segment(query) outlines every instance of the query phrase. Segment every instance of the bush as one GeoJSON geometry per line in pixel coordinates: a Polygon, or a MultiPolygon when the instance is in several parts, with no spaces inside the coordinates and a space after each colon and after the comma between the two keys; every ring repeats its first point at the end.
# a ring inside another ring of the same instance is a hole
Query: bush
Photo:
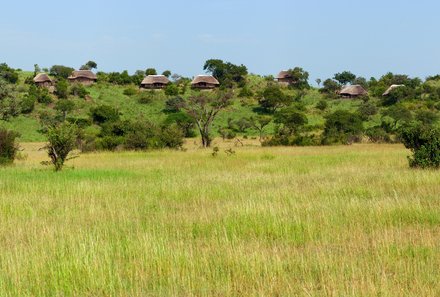
{"type": "Polygon", "coordinates": [[[363,123],[359,115],[346,111],[342,110],[338,110],[327,116],[326,115],[326,120],[323,133],[322,144],[349,144],[360,140],[360,136],[363,130],[363,123]]]}
{"type": "Polygon", "coordinates": [[[328,108],[328,104],[326,100],[321,100],[316,104],[316,108],[322,111],[326,110],[328,108]]]}
{"type": "Polygon", "coordinates": [[[57,81],[56,86],[56,90],[55,92],[58,97],[58,98],[63,99],[67,99],[68,95],[68,83],[66,80],[62,79],[61,79],[57,81]]]}
{"type": "Polygon", "coordinates": [[[136,88],[132,87],[130,87],[126,88],[123,92],[123,94],[130,97],[135,95],[139,92],[138,91],[136,88]]]}
{"type": "Polygon", "coordinates": [[[363,120],[367,120],[372,116],[377,114],[378,112],[378,108],[374,104],[369,102],[365,102],[358,108],[358,112],[362,119],[363,120]]]}
{"type": "Polygon", "coordinates": [[[408,157],[410,167],[431,168],[440,168],[440,130],[431,126],[425,125],[418,123],[413,123],[402,128],[399,136],[406,148],[410,149],[413,155],[408,157]]]}
{"type": "Polygon", "coordinates": [[[184,134],[184,137],[193,137],[197,136],[194,130],[195,126],[194,121],[190,116],[183,112],[175,112],[177,113],[172,113],[168,115],[164,123],[167,127],[173,124],[176,124],[184,134]]]}
{"type": "Polygon", "coordinates": [[[65,122],[57,126],[53,126],[48,128],[47,136],[48,140],[48,144],[46,147],[48,155],[51,159],[50,163],[54,165],[55,171],[61,171],[63,167],[65,162],[70,159],[68,156],[71,151],[75,148],[78,132],[76,125],[71,124],[67,122],[65,122]]]}
{"type": "Polygon", "coordinates": [[[89,96],[89,92],[86,89],[82,84],[76,83],[71,86],[70,93],[71,94],[78,97],[85,99],[88,94],[89,96]]]}
{"type": "Polygon", "coordinates": [[[164,111],[170,113],[174,113],[179,112],[182,107],[184,106],[185,102],[181,97],[174,97],[167,100],[166,99],[164,111]]]}
{"type": "Polygon", "coordinates": [[[17,154],[19,148],[16,139],[19,135],[18,133],[0,127],[0,165],[2,165],[9,164],[13,162],[17,154]]]}
{"type": "Polygon", "coordinates": [[[148,104],[152,102],[153,102],[155,94],[155,93],[154,89],[153,91],[146,91],[140,92],[137,98],[138,103],[143,104],[148,104]]]}
{"type": "Polygon", "coordinates": [[[165,95],[170,96],[177,96],[179,92],[179,89],[175,84],[172,83],[168,84],[165,88],[165,95]]]}
{"type": "Polygon", "coordinates": [[[28,95],[26,95],[22,100],[20,104],[22,114],[26,114],[30,113],[34,110],[35,106],[36,98],[28,95]]]}
{"type": "Polygon", "coordinates": [[[26,97],[31,98],[39,103],[45,104],[49,104],[53,102],[52,98],[49,93],[49,91],[45,88],[41,88],[34,85],[31,85],[29,88],[28,95],[27,93],[26,97]]]}
{"type": "Polygon", "coordinates": [[[387,143],[391,142],[391,139],[389,135],[383,127],[379,126],[373,126],[375,127],[368,128],[365,132],[365,134],[371,142],[376,143],[387,143]]]}
{"type": "Polygon", "coordinates": [[[90,109],[91,116],[94,123],[101,124],[107,122],[114,122],[118,121],[120,116],[118,110],[110,106],[106,105],[101,105],[90,109]]]}

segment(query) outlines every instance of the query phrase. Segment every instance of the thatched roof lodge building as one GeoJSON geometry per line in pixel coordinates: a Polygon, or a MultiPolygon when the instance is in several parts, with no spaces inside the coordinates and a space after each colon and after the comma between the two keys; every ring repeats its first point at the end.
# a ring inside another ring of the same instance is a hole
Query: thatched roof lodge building
{"type": "Polygon", "coordinates": [[[80,83],[84,85],[91,85],[97,81],[97,77],[92,71],[88,70],[80,70],[76,71],[73,71],[71,75],[72,76],[67,77],[70,82],[75,82],[80,83]]]}
{"type": "Polygon", "coordinates": [[[361,86],[359,85],[351,85],[345,87],[339,92],[340,96],[344,97],[345,98],[354,98],[366,95],[369,93],[361,86]]]}
{"type": "Polygon", "coordinates": [[[386,96],[390,94],[390,92],[397,88],[402,87],[404,87],[404,85],[400,85],[394,84],[390,86],[382,95],[382,96],[386,96]]]}
{"type": "Polygon", "coordinates": [[[168,78],[166,76],[162,75],[147,75],[143,80],[140,85],[141,90],[142,89],[162,89],[166,87],[170,82],[168,78]]]}
{"type": "Polygon", "coordinates": [[[45,73],[38,73],[33,79],[35,85],[42,87],[49,87],[53,86],[53,80],[45,73]]]}
{"type": "Polygon", "coordinates": [[[214,77],[210,75],[199,75],[195,77],[191,83],[191,87],[197,89],[213,89],[219,86],[220,85],[217,79],[214,77]]]}
{"type": "Polygon", "coordinates": [[[290,72],[286,70],[284,70],[280,72],[276,78],[277,82],[284,85],[291,85],[293,82],[293,78],[290,72]]]}

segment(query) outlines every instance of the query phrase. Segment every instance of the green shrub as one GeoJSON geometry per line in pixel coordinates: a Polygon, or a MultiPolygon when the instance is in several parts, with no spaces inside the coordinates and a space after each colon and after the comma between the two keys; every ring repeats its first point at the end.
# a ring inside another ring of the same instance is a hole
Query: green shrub
{"type": "Polygon", "coordinates": [[[55,94],[61,99],[65,99],[67,98],[69,93],[68,90],[68,82],[64,79],[59,79],[56,84],[56,89],[55,94]]]}
{"type": "Polygon", "coordinates": [[[182,107],[184,106],[185,102],[181,97],[173,97],[167,100],[166,99],[165,105],[164,112],[173,113],[179,112],[182,107]]]}
{"type": "Polygon", "coordinates": [[[137,99],[138,103],[143,104],[148,104],[152,102],[153,102],[155,96],[154,91],[143,91],[138,94],[137,99]]]}
{"type": "Polygon", "coordinates": [[[89,96],[89,93],[83,85],[78,83],[76,83],[72,85],[70,89],[70,94],[71,94],[78,97],[85,99],[88,94],[89,96]]]}
{"type": "Polygon", "coordinates": [[[365,102],[358,108],[358,112],[362,119],[363,120],[367,120],[372,116],[377,114],[378,112],[378,107],[372,103],[370,102],[365,102]]]}
{"type": "Polygon", "coordinates": [[[0,165],[2,165],[9,164],[13,162],[16,156],[19,149],[18,145],[15,138],[19,137],[19,134],[13,131],[5,129],[0,127],[0,165]]]}
{"type": "Polygon", "coordinates": [[[50,162],[54,167],[56,171],[61,171],[63,167],[65,162],[70,159],[69,156],[70,152],[75,148],[78,132],[76,125],[71,124],[67,122],[60,123],[60,125],[49,127],[47,133],[48,143],[46,147],[48,155],[51,161],[50,162]]]}
{"type": "Polygon", "coordinates": [[[34,110],[35,106],[36,98],[28,95],[26,95],[21,101],[20,103],[21,111],[24,114],[28,114],[32,112],[34,110]]]}
{"type": "Polygon", "coordinates": [[[120,116],[118,110],[111,106],[107,105],[101,105],[91,108],[90,113],[91,113],[91,117],[94,123],[101,124],[107,122],[114,122],[118,121],[120,116]]]}
{"type": "Polygon", "coordinates": [[[168,84],[165,88],[165,95],[170,96],[177,96],[179,92],[179,89],[175,84],[172,83],[168,84]]]}
{"type": "Polygon", "coordinates": [[[399,136],[406,148],[410,149],[413,155],[408,157],[410,167],[431,168],[440,168],[440,130],[431,126],[425,125],[418,123],[410,123],[412,124],[402,127],[399,136]]]}
{"type": "Polygon", "coordinates": [[[123,92],[123,94],[130,97],[135,95],[139,92],[138,91],[136,88],[132,87],[130,87],[126,88],[123,92]]]}
{"type": "Polygon", "coordinates": [[[387,143],[391,142],[391,138],[390,136],[383,127],[379,126],[369,127],[365,132],[365,134],[371,142],[376,143],[387,143]]]}
{"type": "Polygon", "coordinates": [[[354,113],[349,112],[344,110],[338,110],[327,116],[322,137],[322,144],[348,144],[359,141],[363,130],[363,123],[359,115],[354,113]]]}
{"type": "Polygon", "coordinates": [[[328,104],[326,100],[321,100],[316,104],[316,108],[322,111],[326,110],[328,108],[328,104]]]}

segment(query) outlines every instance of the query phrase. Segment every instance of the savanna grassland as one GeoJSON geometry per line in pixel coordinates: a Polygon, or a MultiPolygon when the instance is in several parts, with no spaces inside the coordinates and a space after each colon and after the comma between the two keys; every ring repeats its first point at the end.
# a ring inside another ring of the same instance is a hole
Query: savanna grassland
{"type": "Polygon", "coordinates": [[[264,148],[254,146],[232,147],[237,153],[228,157],[223,150],[230,147],[232,143],[222,143],[219,155],[213,158],[210,150],[190,148],[186,151],[106,152],[83,154],[70,162],[64,171],[57,173],[39,164],[46,159],[45,152],[37,150],[42,144],[22,144],[26,156],[12,166],[0,169],[0,296],[440,296],[440,176],[438,171],[409,169],[406,158],[408,152],[400,145],[376,145],[368,144],[324,147],[264,148]]]}

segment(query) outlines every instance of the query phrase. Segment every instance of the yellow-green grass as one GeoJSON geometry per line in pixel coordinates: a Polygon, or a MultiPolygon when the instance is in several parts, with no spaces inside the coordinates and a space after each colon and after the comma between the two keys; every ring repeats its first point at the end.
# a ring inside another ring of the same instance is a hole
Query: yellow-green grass
{"type": "Polygon", "coordinates": [[[217,157],[211,157],[211,151],[191,147],[185,152],[168,151],[105,153],[84,154],[70,162],[64,172],[56,173],[38,163],[46,158],[40,144],[23,145],[28,159],[16,161],[14,166],[0,169],[0,296],[440,296],[440,172],[408,169],[406,158],[407,152],[401,145],[363,145],[304,148],[262,148],[254,146],[234,147],[235,155],[227,156],[223,150],[233,145],[216,140],[222,149],[217,157]]]}

